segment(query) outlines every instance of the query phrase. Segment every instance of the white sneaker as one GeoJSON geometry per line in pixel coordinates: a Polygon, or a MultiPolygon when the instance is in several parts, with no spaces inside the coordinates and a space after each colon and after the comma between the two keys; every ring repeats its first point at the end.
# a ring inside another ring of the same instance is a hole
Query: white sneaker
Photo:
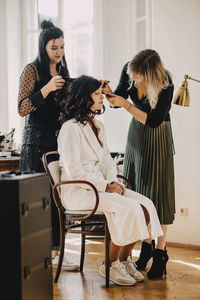
{"type": "MultiPolygon", "coordinates": [[[[63,270],[70,271],[75,271],[79,270],[79,266],[78,265],[73,263],[70,261],[64,256],[63,259],[62,265],[61,269],[63,270]]],[[[58,264],[59,256],[58,254],[53,260],[52,258],[52,266],[55,268],[57,268],[58,264]]]]}
{"type": "Polygon", "coordinates": [[[144,280],[144,276],[136,269],[136,265],[135,264],[132,260],[130,256],[129,256],[126,261],[121,262],[125,268],[128,274],[129,274],[135,278],[137,282],[143,281],[144,280]]]}
{"type": "MultiPolygon", "coordinates": [[[[124,267],[120,262],[119,259],[111,264],[110,271],[110,280],[119,285],[127,285],[125,286],[134,285],[136,282],[136,280],[131,276],[127,273],[124,267]]],[[[105,265],[104,263],[100,266],[99,270],[99,274],[103,277],[105,278],[105,265]]]]}

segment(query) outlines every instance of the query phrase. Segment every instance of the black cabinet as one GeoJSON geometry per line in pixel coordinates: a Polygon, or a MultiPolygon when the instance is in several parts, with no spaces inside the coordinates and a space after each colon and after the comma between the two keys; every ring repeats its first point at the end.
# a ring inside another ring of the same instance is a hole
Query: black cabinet
{"type": "Polygon", "coordinates": [[[0,283],[2,296],[4,294],[6,300],[49,300],[53,299],[52,275],[51,258],[51,207],[49,177],[44,173],[36,173],[38,174],[14,175],[8,177],[0,178],[0,244],[1,278],[0,283]]]}

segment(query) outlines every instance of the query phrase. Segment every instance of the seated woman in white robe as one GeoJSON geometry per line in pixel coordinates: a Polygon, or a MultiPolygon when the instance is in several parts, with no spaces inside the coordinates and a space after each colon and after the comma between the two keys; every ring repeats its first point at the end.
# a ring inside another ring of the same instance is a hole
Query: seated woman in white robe
{"type": "MultiPolygon", "coordinates": [[[[131,257],[131,252],[135,243],[140,240],[147,239],[150,234],[153,239],[163,234],[155,208],[151,200],[133,191],[126,189],[124,185],[118,182],[116,168],[107,146],[104,125],[94,117],[104,109],[101,82],[91,77],[83,75],[70,83],[68,95],[63,106],[63,111],[61,117],[61,122],[62,126],[58,138],[58,151],[60,155],[61,176],[61,180],[87,180],[94,184],[99,193],[99,205],[98,210],[104,213],[107,220],[111,238],[110,253],[110,279],[114,282],[120,285],[133,285],[138,281],[144,280],[144,276],[136,269],[131,257]],[[147,225],[146,219],[149,220],[149,228],[147,225]]],[[[80,185],[65,185],[61,191],[61,195],[63,206],[67,209],[87,210],[94,208],[95,198],[95,194],[88,186],[80,185]]],[[[100,275],[105,277],[105,266],[103,262],[99,270],[100,275]]]]}

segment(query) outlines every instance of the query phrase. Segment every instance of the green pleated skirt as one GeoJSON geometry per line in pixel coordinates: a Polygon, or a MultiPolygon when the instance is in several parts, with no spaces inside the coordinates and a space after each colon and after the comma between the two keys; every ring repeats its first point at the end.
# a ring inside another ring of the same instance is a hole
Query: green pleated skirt
{"type": "Polygon", "coordinates": [[[151,199],[156,207],[159,219],[161,224],[172,224],[174,219],[175,209],[175,199],[174,176],[174,147],[171,127],[171,123],[168,121],[164,121],[158,128],[152,128],[142,124],[134,118],[133,118],[130,124],[125,153],[123,169],[123,175],[128,178],[132,186],[133,190],[151,199]]]}

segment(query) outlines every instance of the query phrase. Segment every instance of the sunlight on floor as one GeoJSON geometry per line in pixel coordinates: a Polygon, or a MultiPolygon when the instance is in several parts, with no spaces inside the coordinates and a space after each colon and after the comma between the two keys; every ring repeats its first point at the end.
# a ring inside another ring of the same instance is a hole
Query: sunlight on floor
{"type": "Polygon", "coordinates": [[[65,248],[64,252],[67,253],[77,254],[80,255],[80,249],[79,251],[68,249],[65,248]]]}
{"type": "Polygon", "coordinates": [[[88,252],[88,255],[99,255],[99,252],[88,252]]]}
{"type": "Polygon", "coordinates": [[[132,256],[135,257],[139,257],[140,251],[141,250],[132,250],[132,256]]]}
{"type": "Polygon", "coordinates": [[[179,260],[169,260],[172,262],[183,264],[189,266],[198,270],[200,270],[200,265],[194,264],[179,260]]]}
{"type": "MultiPolygon", "coordinates": [[[[81,241],[80,237],[70,237],[66,239],[66,245],[82,246],[81,245],[81,241]]],[[[90,239],[86,238],[86,244],[95,244],[100,245],[104,244],[104,240],[100,241],[95,239],[90,239]]],[[[74,254],[80,254],[80,250],[78,251],[65,248],[65,252],[71,253],[74,254]]],[[[135,257],[139,257],[140,251],[141,250],[132,250],[132,256],[135,257]]],[[[96,252],[88,252],[88,254],[94,255],[98,255],[100,253],[96,252]]]]}
{"type": "MultiPolygon", "coordinates": [[[[81,245],[81,241],[80,238],[67,238],[66,240],[66,244],[71,245],[81,245]]],[[[103,239],[102,242],[98,240],[98,241],[94,239],[95,240],[87,239],[86,237],[86,244],[99,244],[99,245],[104,243],[103,239]]]]}

